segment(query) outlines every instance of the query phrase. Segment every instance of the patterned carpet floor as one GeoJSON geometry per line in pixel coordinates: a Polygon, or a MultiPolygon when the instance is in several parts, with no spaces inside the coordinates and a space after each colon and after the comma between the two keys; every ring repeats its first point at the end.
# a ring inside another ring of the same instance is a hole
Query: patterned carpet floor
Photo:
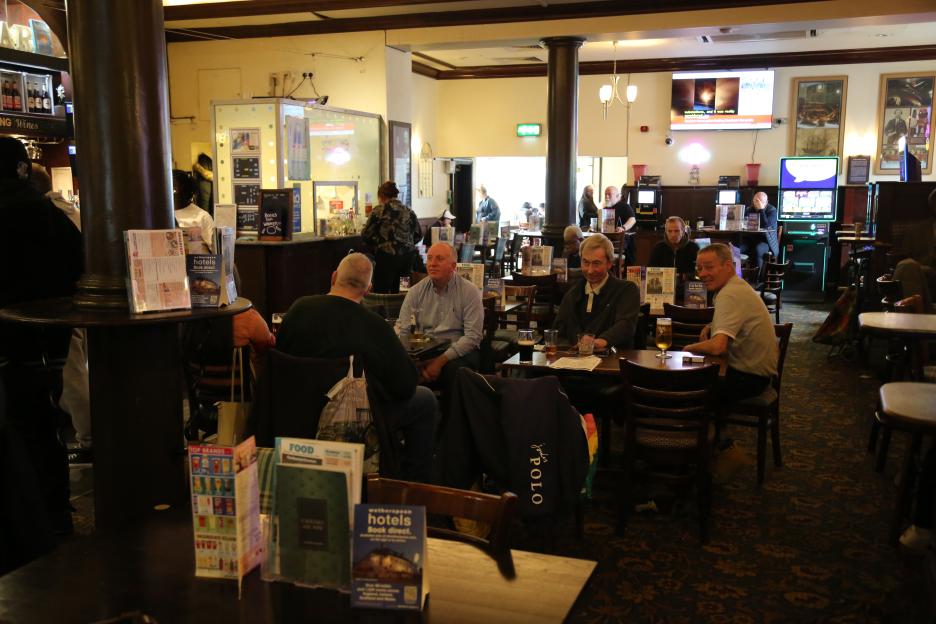
{"type": "MultiPolygon", "coordinates": [[[[586,511],[585,540],[579,541],[569,535],[558,547],[559,554],[597,560],[598,568],[569,618],[575,622],[720,622],[741,624],[759,622],[928,622],[922,559],[906,558],[886,541],[897,486],[893,483],[905,445],[895,434],[885,476],[874,473],[872,457],[866,451],[870,419],[880,384],[878,373],[862,363],[827,357],[828,349],[809,340],[828,313],[830,305],[785,305],[782,320],[795,323],[786,362],[781,401],[781,435],[784,466],[775,469],[769,454],[765,484],[756,490],[754,465],[745,466],[729,480],[714,487],[710,543],[700,546],[694,502],[677,507],[677,513],[643,512],[632,516],[625,536],[615,536],[611,478],[598,483],[594,500],[586,511]]],[[[753,430],[735,427],[726,431],[753,461],[755,450],[753,430]]],[[[880,353],[872,352],[870,362],[876,361],[880,353]]]]}

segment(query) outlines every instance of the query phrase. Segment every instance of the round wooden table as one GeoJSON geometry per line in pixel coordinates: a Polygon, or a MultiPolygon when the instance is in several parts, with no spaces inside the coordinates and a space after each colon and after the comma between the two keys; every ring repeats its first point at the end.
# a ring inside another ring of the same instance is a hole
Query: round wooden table
{"type": "Polygon", "coordinates": [[[859,315],[859,327],[861,331],[868,334],[892,337],[919,338],[929,338],[936,337],[936,314],[920,314],[889,312],[864,312],[859,315]]]}

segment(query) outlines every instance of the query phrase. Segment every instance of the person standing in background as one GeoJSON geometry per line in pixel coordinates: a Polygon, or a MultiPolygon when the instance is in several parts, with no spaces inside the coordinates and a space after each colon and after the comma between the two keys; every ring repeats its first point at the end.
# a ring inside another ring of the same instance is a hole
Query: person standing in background
{"type": "Polygon", "coordinates": [[[478,191],[481,197],[478,207],[478,221],[490,221],[498,224],[500,220],[500,209],[497,203],[493,198],[489,197],[486,187],[483,184],[478,187],[478,191]]]}
{"type": "MultiPolygon", "coordinates": [[[[70,416],[75,433],[75,446],[68,449],[67,458],[70,467],[89,467],[93,461],[89,377],[86,330],[82,328],[73,328],[67,356],[62,373],[62,391],[58,407],[70,416]]],[[[81,227],[80,212],[73,202],[66,199],[58,192],[52,190],[52,182],[45,168],[37,163],[33,163],[30,184],[40,193],[49,199],[55,207],[60,209],[80,232],[81,227]]]]}
{"type": "Polygon", "coordinates": [[[583,193],[578,203],[577,209],[578,223],[581,228],[589,228],[591,218],[598,219],[598,208],[593,198],[594,190],[592,186],[588,185],[583,189],[583,193]]]}
{"type": "Polygon", "coordinates": [[[204,153],[200,153],[195,164],[193,166],[192,174],[197,186],[197,191],[195,199],[195,203],[213,217],[213,163],[211,158],[204,153]]]}
{"type": "Polygon", "coordinates": [[[400,277],[411,274],[417,252],[416,245],[422,238],[422,230],[417,217],[411,209],[398,200],[399,190],[394,182],[386,181],[377,189],[378,203],[366,222],[362,235],[363,241],[371,247],[374,253],[375,266],[373,277],[373,290],[377,293],[398,293],[400,277]]]}

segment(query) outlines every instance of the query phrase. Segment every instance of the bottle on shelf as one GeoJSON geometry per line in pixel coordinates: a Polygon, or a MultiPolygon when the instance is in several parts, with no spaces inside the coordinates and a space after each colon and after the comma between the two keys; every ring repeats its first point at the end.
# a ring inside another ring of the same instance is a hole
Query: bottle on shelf
{"type": "Polygon", "coordinates": [[[10,87],[8,81],[4,80],[2,83],[2,108],[5,110],[10,110],[12,107],[12,98],[10,92],[10,87]]]}
{"type": "Polygon", "coordinates": [[[47,88],[43,88],[42,95],[42,104],[43,112],[46,113],[51,114],[52,110],[51,100],[49,96],[47,88]]]}
{"type": "Polygon", "coordinates": [[[28,83],[27,88],[27,111],[31,113],[35,111],[35,100],[32,85],[28,83]]]}
{"type": "Polygon", "coordinates": [[[22,110],[22,100],[20,91],[19,86],[15,81],[12,88],[13,110],[18,111],[18,112],[22,110]]]}

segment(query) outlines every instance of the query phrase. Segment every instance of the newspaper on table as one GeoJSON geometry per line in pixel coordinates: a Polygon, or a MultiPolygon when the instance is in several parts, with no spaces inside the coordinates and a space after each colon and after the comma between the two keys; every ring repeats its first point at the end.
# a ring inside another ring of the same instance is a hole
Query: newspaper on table
{"type": "Polygon", "coordinates": [[[676,275],[674,267],[646,267],[646,301],[650,303],[650,309],[651,313],[660,314],[663,312],[663,304],[668,303],[673,304],[675,300],[676,275]]]}
{"type": "Polygon", "coordinates": [[[627,281],[633,282],[637,287],[640,293],[640,300],[641,306],[646,300],[646,267],[638,266],[628,266],[626,270],[626,277],[627,281]]]}
{"type": "Polygon", "coordinates": [[[562,357],[548,364],[549,367],[558,369],[592,371],[601,363],[601,358],[593,355],[592,356],[576,357],[562,357]]]}
{"type": "Polygon", "coordinates": [[[522,261],[521,273],[525,275],[550,275],[552,271],[552,261],[553,247],[540,245],[541,246],[526,246],[521,249],[522,261]]]}
{"type": "Polygon", "coordinates": [[[130,306],[132,313],[142,313],[191,308],[191,297],[186,265],[185,249],[182,229],[169,229],[167,230],[128,230],[124,232],[128,268],[127,285],[130,306]]]}

